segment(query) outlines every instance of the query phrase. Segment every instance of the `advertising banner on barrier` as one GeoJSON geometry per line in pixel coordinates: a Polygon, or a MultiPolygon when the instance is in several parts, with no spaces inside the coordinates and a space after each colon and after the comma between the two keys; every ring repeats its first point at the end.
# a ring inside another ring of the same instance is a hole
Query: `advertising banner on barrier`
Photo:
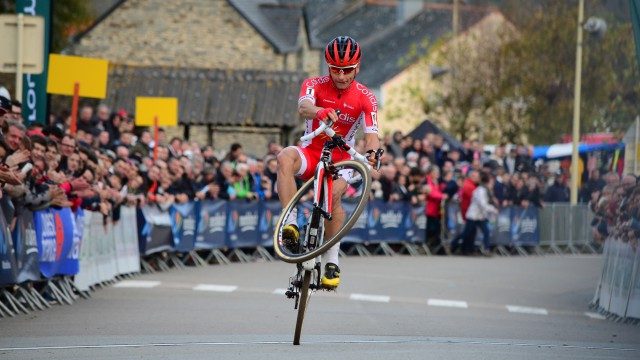
{"type": "Polygon", "coordinates": [[[83,225],[82,242],[80,250],[79,263],[79,272],[74,278],[74,283],[78,289],[84,291],[89,290],[89,287],[101,281],[99,279],[97,260],[97,240],[95,236],[91,236],[91,224],[97,221],[95,218],[103,216],[100,214],[87,211],[84,214],[83,225]]]}
{"type": "Polygon", "coordinates": [[[446,223],[447,231],[454,236],[461,233],[463,229],[464,225],[464,220],[462,219],[462,215],[460,211],[460,204],[456,201],[448,201],[445,208],[446,213],[445,217],[446,219],[446,223]]]}
{"type": "Polygon", "coordinates": [[[140,255],[138,246],[137,233],[136,208],[132,207],[124,206],[121,209],[121,215],[120,220],[117,224],[118,231],[113,232],[116,239],[119,235],[122,239],[122,247],[118,253],[118,270],[119,274],[135,273],[140,272],[140,255]]]}
{"type": "MultiPolygon", "coordinates": [[[[362,243],[366,242],[369,238],[368,231],[368,221],[370,209],[370,205],[366,205],[360,216],[353,226],[351,230],[343,237],[341,241],[347,243],[362,243]]],[[[342,204],[344,209],[347,214],[352,214],[355,209],[356,205],[354,202],[343,201],[342,204]]]]}
{"type": "Polygon", "coordinates": [[[394,243],[401,242],[403,239],[402,234],[405,233],[404,224],[404,219],[408,214],[409,207],[407,203],[403,202],[385,202],[382,200],[374,200],[369,202],[368,229],[368,241],[372,243],[377,243],[381,242],[394,243]]]}
{"type": "Polygon", "coordinates": [[[16,282],[17,268],[13,243],[3,212],[0,210],[0,286],[4,285],[13,284],[16,282]]]}
{"type": "Polygon", "coordinates": [[[230,248],[253,247],[257,246],[260,237],[258,232],[259,218],[259,205],[255,202],[233,201],[228,203],[227,231],[228,233],[227,244],[230,248]]]}
{"type": "Polygon", "coordinates": [[[171,219],[168,211],[161,209],[156,205],[148,205],[140,209],[144,217],[144,224],[141,231],[140,231],[142,238],[140,242],[140,251],[145,255],[149,255],[155,253],[172,249],[173,245],[173,236],[171,224],[171,219]]]}
{"type": "Polygon", "coordinates": [[[14,247],[16,254],[17,272],[16,283],[21,283],[27,281],[35,281],[40,279],[38,251],[34,224],[33,213],[25,209],[17,220],[15,228],[13,232],[14,247]]]}
{"type": "Polygon", "coordinates": [[[280,203],[276,201],[266,201],[261,203],[262,207],[262,211],[260,213],[259,231],[260,235],[260,245],[263,247],[273,247],[273,234],[282,209],[280,203]]]}
{"type": "Polygon", "coordinates": [[[72,211],[68,208],[56,209],[51,209],[41,210],[34,212],[34,224],[36,235],[40,265],[40,270],[44,277],[50,278],[55,275],[75,275],[78,271],[78,253],[79,247],[74,249],[73,235],[74,231],[73,226],[74,223],[72,211]]]}
{"type": "Polygon", "coordinates": [[[534,246],[539,244],[538,212],[538,208],[534,206],[529,206],[525,208],[519,207],[513,207],[511,222],[512,226],[511,236],[512,236],[512,244],[517,245],[534,246]]]}
{"type": "Polygon", "coordinates": [[[405,227],[406,239],[413,243],[420,243],[425,242],[426,238],[427,217],[426,216],[424,206],[412,206],[408,204],[407,208],[410,213],[406,220],[407,222],[405,227]]]}
{"type": "Polygon", "coordinates": [[[492,243],[495,245],[511,245],[512,223],[512,210],[509,206],[505,208],[500,208],[496,220],[496,225],[492,234],[492,243]]]}
{"type": "Polygon", "coordinates": [[[227,201],[205,201],[201,203],[199,220],[199,224],[197,227],[197,233],[195,243],[195,249],[217,249],[226,247],[226,240],[227,234],[226,230],[227,208],[227,201]]]}
{"type": "Polygon", "coordinates": [[[178,252],[188,252],[194,249],[195,245],[198,224],[200,213],[200,202],[187,202],[189,203],[173,204],[169,209],[172,225],[172,230],[174,242],[174,249],[178,252]]]}

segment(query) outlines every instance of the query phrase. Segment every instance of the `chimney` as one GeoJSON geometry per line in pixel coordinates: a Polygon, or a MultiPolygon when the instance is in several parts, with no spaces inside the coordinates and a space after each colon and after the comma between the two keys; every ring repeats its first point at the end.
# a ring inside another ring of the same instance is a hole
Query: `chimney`
{"type": "Polygon", "coordinates": [[[424,5],[424,0],[399,0],[396,5],[397,13],[397,24],[400,25],[406,22],[421,11],[424,5]]]}

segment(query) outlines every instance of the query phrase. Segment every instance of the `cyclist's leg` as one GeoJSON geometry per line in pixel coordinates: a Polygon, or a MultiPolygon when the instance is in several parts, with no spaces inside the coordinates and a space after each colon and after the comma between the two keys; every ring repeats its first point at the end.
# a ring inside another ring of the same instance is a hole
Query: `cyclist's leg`
{"type": "Polygon", "coordinates": [[[278,169],[276,186],[281,204],[284,208],[291,199],[297,190],[295,181],[295,177],[301,170],[303,171],[307,169],[302,169],[303,165],[306,165],[305,160],[295,146],[289,146],[278,153],[277,157],[278,169]]]}
{"type": "MultiPolygon", "coordinates": [[[[347,188],[347,183],[345,179],[339,178],[333,182],[333,189],[332,196],[333,202],[331,212],[333,220],[324,222],[325,229],[324,238],[329,239],[333,237],[341,228],[344,223],[345,215],[346,215],[341,203],[341,199],[347,188]]],[[[333,263],[338,265],[339,257],[340,242],[338,242],[328,250],[323,256],[324,263],[333,263]]]]}

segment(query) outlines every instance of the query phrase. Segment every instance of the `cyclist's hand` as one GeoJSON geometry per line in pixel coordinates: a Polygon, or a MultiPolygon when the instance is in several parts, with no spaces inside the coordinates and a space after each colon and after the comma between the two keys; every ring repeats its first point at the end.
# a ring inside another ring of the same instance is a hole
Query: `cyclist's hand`
{"type": "Polygon", "coordinates": [[[384,150],[380,148],[380,149],[373,151],[375,150],[368,150],[366,156],[369,163],[369,164],[373,169],[378,170],[380,169],[382,165],[381,161],[384,150]]]}
{"type": "Polygon", "coordinates": [[[338,116],[335,110],[331,108],[322,108],[316,112],[316,118],[321,121],[326,122],[328,118],[335,122],[338,120],[338,116]]]}

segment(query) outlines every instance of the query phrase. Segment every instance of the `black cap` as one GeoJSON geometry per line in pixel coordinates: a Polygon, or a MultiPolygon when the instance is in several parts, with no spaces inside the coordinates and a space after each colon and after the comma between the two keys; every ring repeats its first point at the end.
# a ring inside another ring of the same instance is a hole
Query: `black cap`
{"type": "Polygon", "coordinates": [[[48,125],[43,128],[42,133],[46,136],[52,135],[61,140],[64,136],[64,132],[60,127],[53,125],[48,125]]]}
{"type": "Polygon", "coordinates": [[[0,109],[2,109],[6,111],[6,112],[10,112],[12,108],[11,100],[1,95],[0,96],[0,109]]]}

